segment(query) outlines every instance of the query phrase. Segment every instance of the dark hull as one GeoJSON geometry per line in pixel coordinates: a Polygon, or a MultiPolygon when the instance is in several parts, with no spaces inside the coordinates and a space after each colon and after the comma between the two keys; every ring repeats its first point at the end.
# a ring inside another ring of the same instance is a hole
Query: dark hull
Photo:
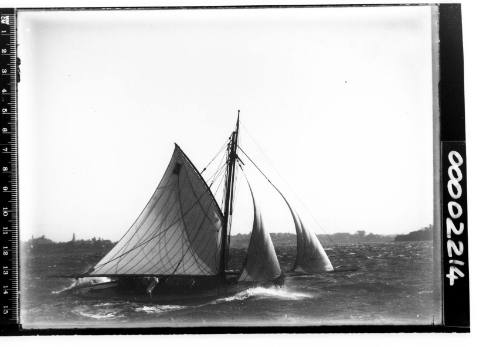
{"type": "Polygon", "coordinates": [[[283,279],[278,279],[274,281],[263,283],[257,283],[237,282],[237,277],[230,277],[223,281],[218,277],[199,277],[184,276],[180,277],[169,277],[159,278],[158,283],[153,283],[153,279],[149,277],[129,277],[111,278],[109,282],[93,283],[85,283],[79,284],[72,288],[69,293],[88,298],[112,300],[114,299],[135,301],[142,302],[155,302],[180,304],[185,303],[195,304],[229,296],[255,286],[279,286],[283,284],[283,279]]]}

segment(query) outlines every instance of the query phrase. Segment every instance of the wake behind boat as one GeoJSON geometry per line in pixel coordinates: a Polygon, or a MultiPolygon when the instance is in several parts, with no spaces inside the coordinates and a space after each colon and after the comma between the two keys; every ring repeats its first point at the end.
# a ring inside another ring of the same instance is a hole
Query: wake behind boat
{"type": "Polygon", "coordinates": [[[224,164],[213,176],[224,174],[224,197],[220,207],[212,191],[213,182],[209,185],[194,165],[177,144],[167,168],[158,186],[138,218],[113,248],[87,272],[77,277],[77,283],[70,292],[86,296],[132,298],[138,300],[189,300],[195,298],[211,298],[235,293],[253,286],[282,286],[285,281],[285,274],[281,268],[270,236],[264,225],[263,219],[250,183],[245,174],[251,194],[253,205],[253,225],[246,257],[242,269],[228,269],[230,235],[237,170],[243,172],[243,162],[239,155],[241,153],[251,162],[281,196],[288,207],[293,220],[297,237],[297,254],[292,273],[299,274],[333,272],[333,267],[316,235],[305,227],[302,220],[282,193],[267,177],[247,154],[238,146],[239,126],[239,110],[236,126],[225,146],[226,150],[224,164]]]}

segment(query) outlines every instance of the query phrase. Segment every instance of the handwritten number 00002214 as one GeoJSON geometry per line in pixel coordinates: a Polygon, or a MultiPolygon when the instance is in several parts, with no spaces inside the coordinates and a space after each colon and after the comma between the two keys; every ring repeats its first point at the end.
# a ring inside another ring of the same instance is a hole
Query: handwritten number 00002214
{"type": "Polygon", "coordinates": [[[448,176],[447,189],[448,193],[452,199],[447,203],[448,216],[446,219],[447,253],[449,260],[449,270],[446,276],[449,280],[449,285],[453,286],[456,280],[464,276],[464,274],[461,270],[460,267],[465,265],[464,261],[452,258],[459,258],[463,255],[464,247],[463,242],[459,240],[457,241],[453,240],[453,237],[463,234],[464,228],[464,223],[457,220],[462,217],[463,211],[462,207],[459,202],[456,201],[462,196],[462,188],[459,182],[464,178],[460,167],[463,163],[463,157],[456,151],[449,151],[448,158],[450,165],[448,168],[448,176]]]}

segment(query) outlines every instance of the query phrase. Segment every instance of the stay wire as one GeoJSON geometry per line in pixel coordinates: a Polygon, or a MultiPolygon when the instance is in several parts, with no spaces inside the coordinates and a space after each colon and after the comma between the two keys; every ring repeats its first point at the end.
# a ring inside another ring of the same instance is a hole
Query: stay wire
{"type": "MultiPolygon", "coordinates": [[[[267,176],[260,168],[249,156],[239,145],[238,147],[245,156],[254,166],[263,176],[276,191],[284,198],[283,194],[276,186],[267,176]]],[[[301,201],[302,204],[307,210],[315,222],[325,234],[327,234],[326,230],[320,225],[304,203],[301,201]]]]}
{"type": "Polygon", "coordinates": [[[266,159],[274,171],[288,187],[292,193],[295,197],[305,209],[318,227],[326,234],[329,234],[317,220],[314,215],[308,207],[307,205],[293,189],[292,187],[273,165],[271,160],[264,150],[255,139],[251,134],[247,127],[241,121],[240,124],[245,132],[253,143],[254,143],[266,159]]]}
{"type": "Polygon", "coordinates": [[[211,160],[205,166],[200,173],[201,174],[210,166],[215,159],[220,155],[224,148],[228,147],[227,146],[228,141],[225,141],[223,145],[222,146],[211,160]]]}

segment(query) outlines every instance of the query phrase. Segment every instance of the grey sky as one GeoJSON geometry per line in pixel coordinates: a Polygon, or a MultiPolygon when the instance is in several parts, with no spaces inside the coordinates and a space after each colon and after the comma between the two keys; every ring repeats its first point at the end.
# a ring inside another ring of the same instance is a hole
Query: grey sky
{"type": "MultiPolygon", "coordinates": [[[[69,240],[74,231],[81,238],[96,236],[117,240],[127,229],[148,201],[164,171],[176,141],[200,170],[215,154],[234,127],[237,109],[242,111],[242,146],[282,189],[316,233],[353,232],[359,229],[382,234],[409,232],[432,222],[432,135],[431,16],[429,7],[362,8],[180,11],[24,12],[19,14],[19,51],[22,81],[19,86],[20,198],[21,235],[23,239],[44,234],[54,240],[69,240]]],[[[249,170],[270,232],[292,232],[292,220],[280,198],[249,170]]],[[[252,215],[247,189],[241,184],[233,233],[249,232],[252,215]]]]}

